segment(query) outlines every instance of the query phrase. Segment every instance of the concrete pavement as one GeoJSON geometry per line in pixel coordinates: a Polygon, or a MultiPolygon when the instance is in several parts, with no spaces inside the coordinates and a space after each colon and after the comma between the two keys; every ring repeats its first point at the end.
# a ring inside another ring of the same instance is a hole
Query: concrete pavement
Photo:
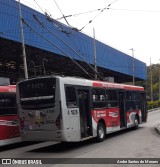
{"type": "MultiPolygon", "coordinates": [[[[160,124],[158,124],[159,125],[156,125],[155,129],[160,135],[160,124]]],[[[156,108],[154,109],[148,110],[148,112],[151,112],[156,110],[160,110],[160,108],[156,108]]]]}
{"type": "Polygon", "coordinates": [[[158,124],[159,125],[156,125],[155,129],[160,135],[160,124],[158,124]]]}

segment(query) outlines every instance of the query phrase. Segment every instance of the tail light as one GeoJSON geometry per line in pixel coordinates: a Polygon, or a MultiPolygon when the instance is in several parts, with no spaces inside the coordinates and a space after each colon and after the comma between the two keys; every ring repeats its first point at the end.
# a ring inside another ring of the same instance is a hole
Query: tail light
{"type": "Polygon", "coordinates": [[[60,130],[60,114],[59,114],[56,120],[56,125],[60,130]]]}

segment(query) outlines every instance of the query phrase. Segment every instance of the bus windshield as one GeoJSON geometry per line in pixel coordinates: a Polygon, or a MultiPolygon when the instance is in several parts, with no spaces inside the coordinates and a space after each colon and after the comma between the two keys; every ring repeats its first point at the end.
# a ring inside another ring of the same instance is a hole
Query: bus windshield
{"type": "Polygon", "coordinates": [[[16,100],[16,96],[15,94],[1,93],[0,94],[0,116],[9,115],[13,115],[17,114],[16,100]]]}
{"type": "Polygon", "coordinates": [[[38,109],[54,107],[55,105],[55,90],[56,82],[55,78],[38,78],[40,79],[30,80],[29,80],[25,82],[19,83],[19,87],[20,101],[22,108],[23,109],[38,109]]]}

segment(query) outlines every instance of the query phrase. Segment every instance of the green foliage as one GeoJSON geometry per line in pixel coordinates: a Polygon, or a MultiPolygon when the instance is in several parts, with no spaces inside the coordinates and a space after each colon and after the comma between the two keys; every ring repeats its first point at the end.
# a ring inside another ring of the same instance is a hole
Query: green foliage
{"type": "Polygon", "coordinates": [[[151,85],[152,87],[153,95],[153,101],[149,101],[147,102],[147,106],[148,110],[156,108],[159,108],[160,106],[159,94],[159,90],[160,74],[160,64],[152,64],[152,65],[147,67],[147,80],[143,82],[145,89],[148,101],[149,100],[151,100],[151,85]],[[151,75],[152,77],[152,85],[151,84],[151,75]]]}
{"type": "Polygon", "coordinates": [[[156,100],[158,101],[153,101],[147,102],[147,106],[148,110],[156,108],[159,108],[160,106],[160,100],[156,100]]]}
{"type": "Polygon", "coordinates": [[[160,69],[160,64],[152,64],[152,65],[147,67],[147,76],[146,85],[145,89],[148,96],[151,97],[151,85],[152,87],[153,93],[153,100],[158,100],[159,98],[159,85],[160,69]],[[151,73],[152,75],[152,85],[151,84],[151,73]],[[152,73],[151,72],[152,70],[152,73]]]}
{"type": "Polygon", "coordinates": [[[153,64],[147,67],[147,80],[145,81],[138,81],[137,80],[136,85],[141,86],[143,86],[145,89],[146,94],[148,102],[147,101],[147,106],[148,110],[151,109],[158,108],[160,107],[159,92],[159,88],[160,84],[159,86],[160,78],[160,64],[153,64]],[[149,101],[151,100],[151,87],[152,87],[153,95],[153,101],[149,101]],[[151,84],[151,77],[152,79],[152,85],[151,84]]]}

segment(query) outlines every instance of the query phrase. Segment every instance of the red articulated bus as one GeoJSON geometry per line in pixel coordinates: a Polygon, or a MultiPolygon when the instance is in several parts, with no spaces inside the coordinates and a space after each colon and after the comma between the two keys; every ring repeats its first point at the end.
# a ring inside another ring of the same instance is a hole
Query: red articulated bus
{"type": "Polygon", "coordinates": [[[147,122],[146,96],[145,95],[144,88],[139,86],[128,85],[98,81],[95,81],[71,77],[49,76],[20,81],[17,85],[17,100],[19,115],[21,121],[20,132],[23,141],[55,141],[76,142],[96,137],[98,141],[103,141],[106,134],[133,127],[134,129],[138,128],[139,124],[147,122]]]}
{"type": "Polygon", "coordinates": [[[4,145],[16,143],[21,141],[20,137],[19,126],[19,122],[17,109],[16,100],[16,86],[14,85],[10,85],[6,86],[0,86],[0,146],[4,146],[4,145]]]}

